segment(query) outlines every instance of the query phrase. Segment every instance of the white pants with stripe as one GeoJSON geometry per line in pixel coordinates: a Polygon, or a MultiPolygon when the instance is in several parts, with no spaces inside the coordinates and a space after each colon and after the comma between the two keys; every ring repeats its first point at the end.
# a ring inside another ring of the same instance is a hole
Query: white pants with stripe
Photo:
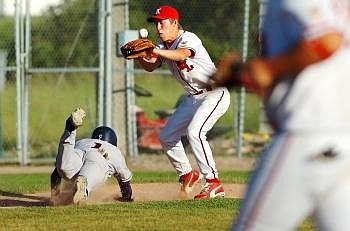
{"type": "Polygon", "coordinates": [[[201,172],[206,179],[218,178],[218,173],[215,162],[213,158],[212,151],[207,140],[206,133],[210,131],[219,118],[226,112],[230,104],[230,94],[226,88],[218,88],[211,91],[198,95],[188,95],[177,107],[175,111],[169,119],[167,123],[160,133],[160,141],[169,159],[176,170],[179,176],[186,174],[192,170],[189,160],[185,152],[181,139],[182,136],[187,135],[188,139],[201,172]]]}
{"type": "Polygon", "coordinates": [[[75,149],[76,130],[75,130],[71,133],[67,132],[69,131],[64,131],[60,139],[60,141],[58,149],[58,153],[56,157],[56,161],[55,165],[57,169],[60,174],[64,179],[69,180],[73,179],[78,173],[83,165],[85,157],[85,155],[83,151],[78,149],[75,149]]]}
{"type": "Polygon", "coordinates": [[[270,145],[262,155],[257,167],[250,180],[244,200],[241,206],[239,215],[232,229],[236,231],[278,231],[294,230],[308,216],[314,218],[319,230],[345,231],[350,229],[350,134],[340,133],[324,133],[320,132],[309,134],[279,134],[274,137],[270,145]]]}

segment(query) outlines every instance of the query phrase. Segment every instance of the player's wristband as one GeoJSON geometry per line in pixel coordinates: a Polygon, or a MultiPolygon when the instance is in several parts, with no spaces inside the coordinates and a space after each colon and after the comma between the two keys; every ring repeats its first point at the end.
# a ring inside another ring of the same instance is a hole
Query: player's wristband
{"type": "Polygon", "coordinates": [[[242,69],[240,73],[240,81],[243,86],[249,89],[251,89],[255,88],[255,84],[252,79],[247,69],[242,69]]]}
{"type": "Polygon", "coordinates": [[[145,61],[148,61],[153,58],[158,58],[158,54],[157,54],[152,51],[152,52],[147,53],[147,56],[143,58],[145,61]]]}
{"type": "Polygon", "coordinates": [[[157,54],[153,52],[151,54],[151,58],[158,58],[158,54],[157,54]]]}
{"type": "Polygon", "coordinates": [[[251,72],[249,68],[249,67],[245,66],[247,67],[243,67],[240,72],[240,81],[243,86],[247,89],[256,93],[261,94],[262,94],[262,90],[257,83],[253,80],[253,75],[252,77],[251,72]]]}
{"type": "Polygon", "coordinates": [[[308,43],[314,52],[322,59],[328,58],[332,53],[321,43],[319,39],[314,39],[316,40],[309,41],[308,43]]]}

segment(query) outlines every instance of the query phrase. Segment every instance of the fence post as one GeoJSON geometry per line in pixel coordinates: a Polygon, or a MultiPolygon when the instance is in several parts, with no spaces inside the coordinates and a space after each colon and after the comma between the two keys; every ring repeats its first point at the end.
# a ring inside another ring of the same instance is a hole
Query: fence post
{"type": "Polygon", "coordinates": [[[16,123],[16,130],[17,142],[16,141],[17,158],[21,165],[22,155],[23,155],[22,146],[23,142],[22,141],[23,137],[22,136],[23,125],[22,114],[22,109],[21,107],[22,103],[21,90],[22,86],[21,82],[22,78],[21,63],[21,21],[22,7],[21,0],[15,0],[15,24],[16,22],[15,31],[15,38],[16,60],[16,123]]]}
{"type": "MultiPolygon", "coordinates": [[[[2,126],[2,101],[0,98],[0,158],[2,158],[4,150],[3,147],[3,137],[2,133],[3,135],[2,126]]],[[[1,91],[4,89],[0,88],[0,93],[1,95],[1,91]]]]}
{"type": "Polygon", "coordinates": [[[4,157],[3,156],[4,151],[3,144],[3,137],[2,133],[3,135],[2,128],[2,123],[1,108],[1,101],[0,104],[0,158],[4,157]]]}
{"type": "Polygon", "coordinates": [[[106,38],[105,33],[107,12],[106,11],[105,0],[99,0],[98,17],[98,39],[99,53],[98,51],[99,57],[99,70],[97,78],[97,108],[96,112],[97,116],[97,126],[100,126],[104,124],[105,112],[104,97],[104,93],[105,65],[105,58],[106,54],[105,45],[106,38]]]}
{"type": "MultiPolygon", "coordinates": [[[[5,89],[6,77],[6,72],[5,68],[7,63],[7,54],[6,50],[4,50],[0,49],[0,94],[5,89]],[[3,68],[5,69],[2,69],[3,68]]],[[[3,142],[2,119],[2,102],[0,99],[0,158],[2,158],[4,150],[3,147],[3,142]]]]}
{"type": "MultiPolygon", "coordinates": [[[[243,137],[244,129],[245,106],[245,97],[246,93],[244,87],[240,88],[238,104],[239,102],[238,115],[238,133],[236,137],[237,141],[237,154],[240,159],[242,156],[243,137]]],[[[249,30],[249,16],[250,0],[245,0],[244,11],[244,22],[243,37],[243,41],[242,56],[243,60],[241,61],[245,62],[247,58],[248,52],[249,30]]]]}
{"type": "MultiPolygon", "coordinates": [[[[135,107],[134,76],[134,60],[126,60],[124,66],[125,64],[125,73],[126,105],[126,121],[127,137],[127,141],[128,153],[132,156],[138,156],[137,137],[137,131],[135,107]]],[[[125,31],[118,33],[118,47],[120,47],[127,42],[135,39],[139,37],[137,30],[125,30],[125,31]]],[[[121,56],[120,51],[117,56],[121,56]]]]}
{"type": "MultiPolygon", "coordinates": [[[[271,128],[269,124],[268,123],[266,115],[264,106],[262,102],[260,102],[260,106],[259,123],[259,132],[264,134],[268,134],[271,132],[271,128]]],[[[261,39],[261,34],[262,26],[264,18],[266,11],[267,0],[261,0],[257,1],[259,2],[259,56],[261,52],[261,47],[262,43],[261,39]]]]}
{"type": "Polygon", "coordinates": [[[21,38],[22,38],[21,44],[22,72],[23,76],[22,78],[23,82],[22,91],[22,111],[23,129],[22,133],[23,139],[23,147],[21,165],[27,165],[29,161],[29,146],[28,142],[29,140],[28,136],[29,132],[29,83],[31,75],[28,71],[30,65],[31,39],[30,35],[31,35],[30,11],[30,0],[26,0],[24,8],[25,8],[25,14],[22,18],[22,24],[23,22],[22,30],[23,30],[21,38]]]}
{"type": "MultiPolygon", "coordinates": [[[[127,140],[126,113],[126,92],[125,85],[126,87],[125,70],[125,61],[123,57],[119,57],[116,55],[119,49],[115,44],[111,49],[112,55],[112,64],[113,86],[113,119],[112,123],[113,127],[117,129],[118,135],[118,146],[123,153],[130,154],[128,148],[127,140]]],[[[117,41],[119,39],[117,37],[119,33],[126,30],[125,25],[126,16],[126,12],[125,8],[127,3],[123,0],[112,0],[112,32],[111,36],[113,41],[117,41]]]]}
{"type": "Polygon", "coordinates": [[[5,68],[7,63],[7,52],[6,50],[0,49],[0,91],[4,90],[5,86],[6,78],[6,72],[5,68]],[[3,68],[5,69],[2,69],[3,68]]]}

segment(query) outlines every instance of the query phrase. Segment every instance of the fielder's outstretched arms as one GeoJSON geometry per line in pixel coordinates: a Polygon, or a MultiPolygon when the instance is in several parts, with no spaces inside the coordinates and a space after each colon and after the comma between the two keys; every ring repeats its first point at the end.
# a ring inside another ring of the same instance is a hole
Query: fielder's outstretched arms
{"type": "Polygon", "coordinates": [[[183,87],[187,94],[178,106],[175,111],[168,120],[166,125],[161,131],[159,136],[161,144],[178,175],[181,186],[180,190],[188,194],[203,177],[205,181],[202,191],[195,196],[195,199],[199,199],[217,197],[221,197],[225,195],[224,189],[219,179],[219,175],[213,155],[209,144],[207,140],[206,135],[212,128],[217,121],[227,110],[230,104],[230,96],[226,87],[220,87],[214,88],[210,86],[210,77],[215,71],[215,66],[198,36],[191,32],[184,30],[180,24],[180,17],[178,12],[174,7],[168,6],[159,6],[153,15],[146,20],[154,24],[159,38],[155,48],[151,49],[151,54],[146,57],[140,57],[136,59],[146,71],[152,71],[159,67],[163,64],[167,64],[174,77],[183,87]],[[181,139],[186,134],[194,154],[200,171],[193,169],[185,152],[181,139]]]}

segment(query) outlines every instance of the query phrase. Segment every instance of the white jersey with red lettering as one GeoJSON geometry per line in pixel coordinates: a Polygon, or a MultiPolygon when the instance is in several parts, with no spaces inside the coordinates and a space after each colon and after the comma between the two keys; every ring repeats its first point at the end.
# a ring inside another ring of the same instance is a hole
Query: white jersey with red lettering
{"type": "Polygon", "coordinates": [[[185,48],[189,49],[193,54],[184,61],[174,61],[166,59],[162,59],[163,62],[166,62],[169,68],[173,75],[179,82],[188,93],[192,94],[196,94],[202,90],[206,90],[206,88],[210,79],[209,77],[214,73],[216,69],[214,64],[211,59],[207,51],[204,47],[200,39],[193,33],[186,31],[179,30],[181,31],[175,41],[169,46],[165,43],[159,43],[156,48],[162,49],[173,50],[177,48],[185,48]]]}
{"type": "MultiPolygon", "coordinates": [[[[350,54],[349,43],[345,44],[335,54],[321,62],[308,66],[296,76],[286,76],[274,88],[271,95],[266,100],[266,106],[267,114],[276,131],[269,146],[262,155],[258,165],[250,180],[245,197],[239,216],[232,230],[256,230],[263,231],[280,230],[294,230],[307,216],[312,216],[320,230],[349,230],[350,224],[348,217],[350,210],[350,108],[347,103],[350,96],[350,54]]],[[[335,7],[340,3],[347,5],[349,0],[270,0],[264,20],[263,31],[264,47],[263,56],[269,57],[284,53],[294,48],[298,42],[305,40],[312,40],[329,32],[338,31],[344,35],[348,33],[350,22],[344,15],[343,10],[350,8],[335,7]]]]}
{"type": "Polygon", "coordinates": [[[174,61],[162,58],[161,61],[167,63],[169,68],[173,75],[183,87],[188,94],[177,107],[175,111],[168,120],[166,126],[160,131],[160,141],[163,147],[166,151],[170,161],[176,170],[179,176],[186,174],[192,170],[188,157],[186,155],[181,139],[182,136],[187,135],[190,144],[197,161],[198,166],[205,179],[209,179],[218,178],[218,173],[211,149],[206,136],[207,132],[210,131],[219,118],[226,112],[230,104],[230,94],[226,88],[222,88],[210,89],[208,84],[210,77],[215,71],[215,66],[199,38],[194,34],[190,32],[180,30],[179,34],[175,41],[169,46],[163,43],[158,44],[158,49],[164,49],[173,50],[179,48],[187,48],[192,52],[191,56],[182,61],[174,61]]]}

